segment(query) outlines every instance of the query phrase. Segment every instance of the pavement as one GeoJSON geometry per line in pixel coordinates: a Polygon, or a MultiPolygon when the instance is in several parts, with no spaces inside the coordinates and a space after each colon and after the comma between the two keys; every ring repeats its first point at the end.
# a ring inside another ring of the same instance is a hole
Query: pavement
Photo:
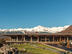
{"type": "Polygon", "coordinates": [[[68,48],[64,46],[55,45],[51,45],[43,44],[45,45],[56,49],[62,52],[68,52],[72,53],[72,48],[68,48]]]}

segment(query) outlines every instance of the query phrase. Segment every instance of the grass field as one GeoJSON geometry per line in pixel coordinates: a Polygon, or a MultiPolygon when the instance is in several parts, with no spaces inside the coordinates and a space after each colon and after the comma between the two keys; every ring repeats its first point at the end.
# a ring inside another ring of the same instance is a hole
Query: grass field
{"type": "Polygon", "coordinates": [[[24,44],[19,44],[9,45],[12,47],[18,48],[19,50],[26,49],[28,53],[29,52],[33,54],[58,54],[60,53],[53,51],[55,50],[57,50],[48,46],[43,45],[38,43],[26,43],[24,44]]]}

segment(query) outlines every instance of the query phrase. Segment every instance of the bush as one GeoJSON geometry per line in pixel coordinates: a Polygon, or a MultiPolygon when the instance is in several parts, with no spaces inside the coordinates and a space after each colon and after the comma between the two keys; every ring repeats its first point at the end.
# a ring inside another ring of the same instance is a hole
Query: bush
{"type": "Polygon", "coordinates": [[[4,39],[0,39],[0,47],[4,46],[2,45],[6,43],[4,39]]]}
{"type": "Polygon", "coordinates": [[[65,42],[60,42],[61,45],[66,46],[68,44],[65,42]]]}

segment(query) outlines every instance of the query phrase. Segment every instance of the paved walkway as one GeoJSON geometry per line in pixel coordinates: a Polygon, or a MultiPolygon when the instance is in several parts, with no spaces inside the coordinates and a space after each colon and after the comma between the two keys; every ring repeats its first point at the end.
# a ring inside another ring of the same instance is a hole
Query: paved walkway
{"type": "Polygon", "coordinates": [[[68,48],[64,49],[65,47],[62,48],[49,45],[45,44],[43,45],[45,45],[56,49],[62,52],[68,52],[72,53],[72,51],[68,51],[70,50],[68,48]]]}

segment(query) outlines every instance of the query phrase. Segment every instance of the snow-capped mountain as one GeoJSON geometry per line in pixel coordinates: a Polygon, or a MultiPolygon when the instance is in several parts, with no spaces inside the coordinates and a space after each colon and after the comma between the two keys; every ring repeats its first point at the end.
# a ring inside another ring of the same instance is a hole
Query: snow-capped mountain
{"type": "Polygon", "coordinates": [[[39,24],[39,26],[32,28],[31,27],[31,31],[40,32],[47,32],[51,33],[62,32],[60,31],[64,30],[70,26],[71,25],[67,25],[63,27],[48,27],[40,26],[39,24]]]}
{"type": "Polygon", "coordinates": [[[40,25],[31,29],[33,30],[31,31],[42,32],[48,32],[48,28],[46,27],[40,26],[40,25]]]}
{"type": "Polygon", "coordinates": [[[39,24],[39,26],[32,28],[24,28],[12,29],[0,29],[0,31],[4,31],[5,32],[9,31],[9,32],[14,31],[18,31],[25,32],[23,31],[34,32],[46,32],[53,33],[60,32],[64,30],[70,26],[71,25],[67,25],[63,27],[48,27],[40,26],[39,24]]]}

